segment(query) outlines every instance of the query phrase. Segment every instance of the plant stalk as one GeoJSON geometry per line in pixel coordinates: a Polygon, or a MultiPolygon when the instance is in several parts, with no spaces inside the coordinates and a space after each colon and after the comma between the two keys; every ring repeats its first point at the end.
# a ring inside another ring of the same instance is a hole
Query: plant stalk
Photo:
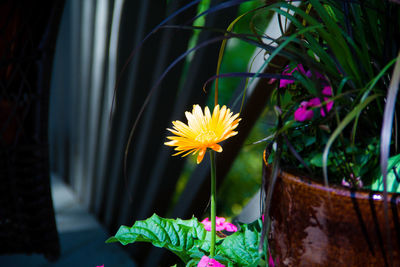
{"type": "Polygon", "coordinates": [[[210,151],[211,175],[211,238],[210,257],[214,259],[215,253],[216,233],[216,169],[215,156],[215,152],[211,150],[210,151]]]}

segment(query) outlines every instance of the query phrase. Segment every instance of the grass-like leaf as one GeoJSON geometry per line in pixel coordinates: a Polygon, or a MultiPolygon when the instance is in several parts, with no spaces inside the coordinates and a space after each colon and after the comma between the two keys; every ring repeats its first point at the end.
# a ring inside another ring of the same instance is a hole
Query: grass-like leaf
{"type": "Polygon", "coordinates": [[[391,81],[388,91],[386,99],[386,103],[385,107],[382,127],[381,134],[381,145],[380,150],[381,154],[380,161],[383,179],[384,194],[386,198],[386,195],[387,190],[386,185],[386,178],[387,174],[388,160],[390,153],[390,147],[392,131],[392,126],[393,122],[394,112],[400,80],[400,53],[399,53],[391,81]]]}
{"type": "Polygon", "coordinates": [[[383,116],[383,120],[381,132],[380,149],[380,163],[382,174],[383,189],[384,205],[384,212],[386,232],[386,239],[389,245],[389,258],[392,258],[391,238],[389,231],[389,217],[388,213],[387,192],[387,173],[388,161],[390,153],[390,149],[392,130],[394,114],[394,110],[396,105],[397,99],[397,95],[399,87],[400,81],[400,52],[397,57],[397,61],[391,78],[391,82],[387,94],[385,108],[383,116]]]}
{"type": "MultiPolygon", "coordinates": [[[[214,103],[215,107],[219,102],[218,101],[218,75],[220,74],[220,70],[223,56],[227,41],[227,39],[224,39],[221,45],[219,52],[217,64],[216,77],[217,77],[215,81],[215,95],[214,103]]],[[[242,19],[240,18],[242,18],[248,14],[249,14],[259,9],[260,8],[258,8],[249,11],[239,16],[232,21],[234,22],[231,22],[227,29],[227,32],[231,32],[236,23],[242,19]]]]}
{"type": "Polygon", "coordinates": [[[330,137],[327,142],[324,149],[322,160],[323,166],[323,170],[324,182],[327,187],[328,185],[328,172],[327,168],[328,164],[328,155],[331,147],[333,143],[339,135],[350,122],[357,117],[368,104],[375,99],[380,96],[376,94],[369,97],[355,107],[340,123],[330,137]]]}

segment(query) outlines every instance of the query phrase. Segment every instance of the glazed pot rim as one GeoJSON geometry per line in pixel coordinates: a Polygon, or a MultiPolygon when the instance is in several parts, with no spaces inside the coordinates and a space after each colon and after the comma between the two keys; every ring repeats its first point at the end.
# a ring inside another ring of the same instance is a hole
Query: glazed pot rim
{"type": "MultiPolygon", "coordinates": [[[[278,177],[287,183],[296,184],[304,187],[311,191],[321,191],[332,196],[337,196],[351,198],[363,199],[370,200],[371,198],[378,202],[381,201],[383,202],[384,191],[376,191],[365,189],[360,189],[348,188],[336,185],[332,185],[326,186],[323,183],[316,181],[310,179],[305,176],[293,174],[280,169],[278,177]]],[[[395,201],[398,196],[400,201],[400,193],[393,193],[387,192],[387,201],[395,201]]],[[[263,156],[263,164],[267,169],[271,170],[271,166],[267,163],[266,158],[266,152],[264,149],[263,156]]]]}

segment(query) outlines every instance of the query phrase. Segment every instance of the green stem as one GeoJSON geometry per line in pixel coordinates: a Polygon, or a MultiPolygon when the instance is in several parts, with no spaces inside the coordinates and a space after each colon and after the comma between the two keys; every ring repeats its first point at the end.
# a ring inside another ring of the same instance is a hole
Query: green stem
{"type": "Polygon", "coordinates": [[[211,172],[211,241],[210,256],[212,259],[215,255],[216,232],[216,171],[215,156],[215,152],[211,150],[210,152],[211,172]]]}

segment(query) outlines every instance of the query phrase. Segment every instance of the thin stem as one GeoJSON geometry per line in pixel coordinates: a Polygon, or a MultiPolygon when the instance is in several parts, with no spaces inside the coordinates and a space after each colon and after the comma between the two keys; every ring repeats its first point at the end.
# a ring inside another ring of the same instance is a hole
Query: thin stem
{"type": "Polygon", "coordinates": [[[215,152],[211,150],[210,151],[211,172],[211,241],[210,256],[212,259],[215,255],[216,232],[216,171],[215,156],[215,152]]]}

